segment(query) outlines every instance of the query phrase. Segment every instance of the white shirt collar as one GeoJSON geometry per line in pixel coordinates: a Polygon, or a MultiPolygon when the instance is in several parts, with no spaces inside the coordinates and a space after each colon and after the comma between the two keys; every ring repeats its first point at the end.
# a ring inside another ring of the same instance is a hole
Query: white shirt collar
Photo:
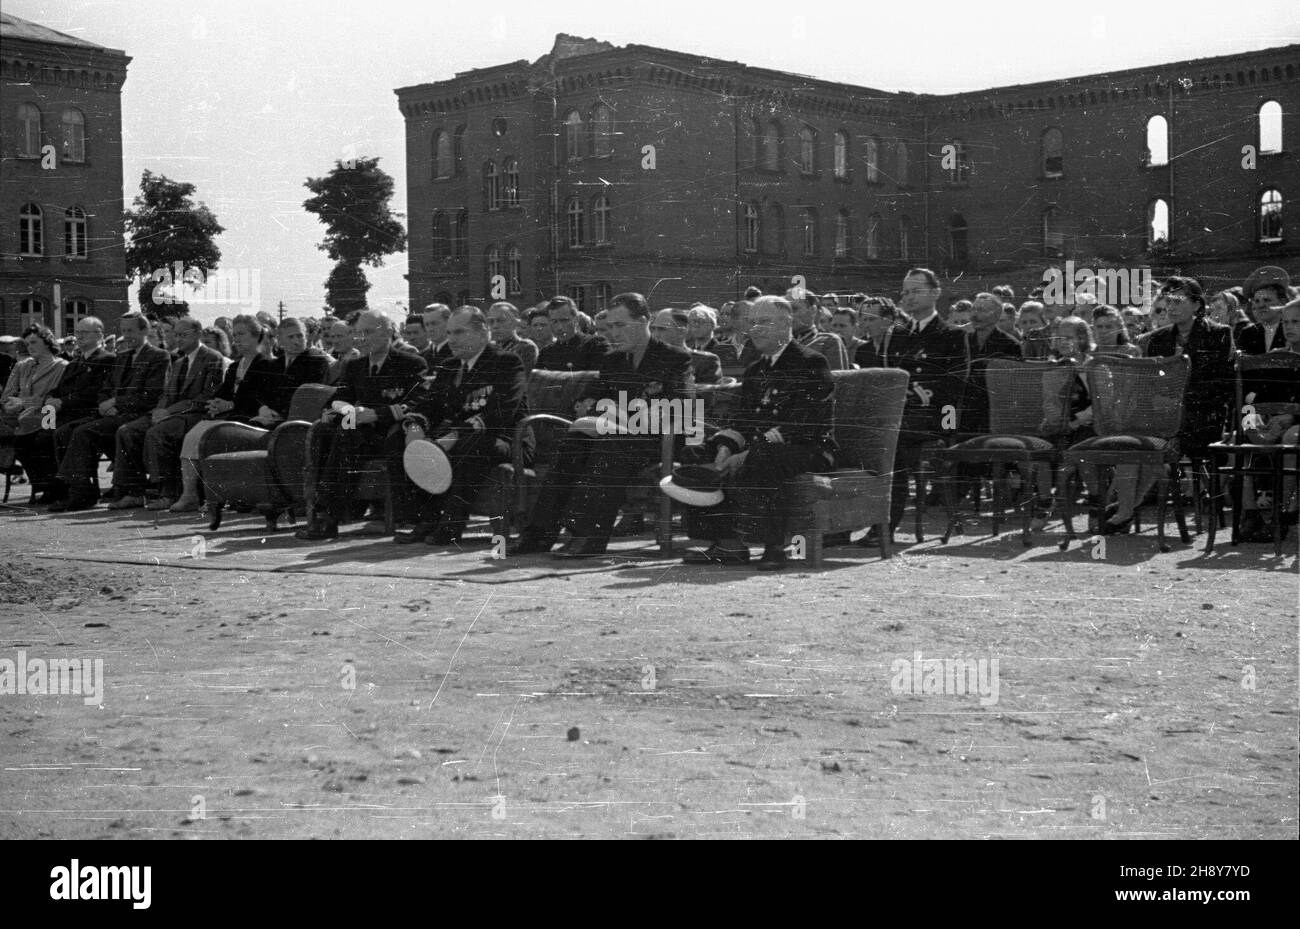
{"type": "Polygon", "coordinates": [[[939,317],[937,312],[933,312],[923,320],[916,321],[917,332],[922,332],[934,320],[939,317]]]}
{"type": "Polygon", "coordinates": [[[774,366],[782,355],[791,342],[786,342],[773,354],[767,357],[769,361],[769,365],[774,366]]]}
{"type": "Polygon", "coordinates": [[[471,371],[485,350],[485,348],[480,350],[477,354],[467,361],[463,362],[465,372],[471,371]]]}

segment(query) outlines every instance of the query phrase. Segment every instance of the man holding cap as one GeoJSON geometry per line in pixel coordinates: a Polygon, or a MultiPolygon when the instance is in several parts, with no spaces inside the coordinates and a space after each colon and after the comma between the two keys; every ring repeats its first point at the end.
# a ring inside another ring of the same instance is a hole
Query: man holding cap
{"type": "MultiPolygon", "coordinates": [[[[491,343],[486,317],[475,307],[462,307],[452,314],[446,331],[452,357],[442,359],[403,404],[407,411],[401,420],[408,444],[427,437],[445,454],[451,467],[451,484],[443,494],[434,494],[411,484],[401,457],[389,457],[395,495],[404,492],[416,515],[415,530],[395,536],[398,544],[450,545],[458,541],[468,521],[472,503],[494,465],[510,460],[514,427],[527,413],[525,368],[520,357],[491,343]]],[[[530,450],[526,449],[525,465],[531,464],[530,450]]]]}
{"type": "Polygon", "coordinates": [[[687,552],[683,560],[687,564],[743,564],[749,562],[750,552],[739,536],[735,521],[744,515],[761,520],[764,548],[758,567],[762,570],[779,570],[785,567],[785,505],[779,496],[782,483],[800,474],[830,471],[834,467],[833,386],[829,363],[821,353],[792,340],[792,307],[787,299],[763,295],[752,306],[750,337],[762,356],[745,370],[739,397],[727,427],[714,435],[704,446],[706,460],[711,457],[721,473],[725,498],[721,504],[696,512],[692,536],[714,540],[708,549],[687,552]]]}

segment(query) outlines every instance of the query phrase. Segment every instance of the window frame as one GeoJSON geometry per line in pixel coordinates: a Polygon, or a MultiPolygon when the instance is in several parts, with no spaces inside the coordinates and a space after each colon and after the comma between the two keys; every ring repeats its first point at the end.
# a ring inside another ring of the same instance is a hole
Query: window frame
{"type": "Polygon", "coordinates": [[[584,126],[581,113],[575,108],[566,113],[562,120],[564,149],[564,162],[572,162],[580,160],[583,156],[582,146],[584,126]]]}
{"type": "Polygon", "coordinates": [[[591,155],[595,158],[611,158],[614,154],[614,141],[615,137],[613,108],[603,101],[599,101],[593,107],[591,113],[591,155]],[[603,130],[601,120],[597,115],[602,113],[605,117],[603,130]]]}
{"type": "Polygon", "coordinates": [[[850,177],[850,135],[845,129],[837,129],[834,134],[833,141],[833,159],[832,166],[834,179],[846,182],[850,177]]]}
{"type": "Polygon", "coordinates": [[[1273,156],[1282,154],[1285,150],[1285,137],[1284,133],[1285,125],[1285,113],[1279,101],[1271,98],[1262,102],[1256,111],[1258,152],[1259,156],[1273,156]],[[1271,104],[1277,108],[1276,122],[1277,148],[1266,148],[1265,141],[1264,108],[1271,104]]]}
{"type": "Polygon", "coordinates": [[[878,184],[882,183],[880,167],[880,147],[879,139],[872,134],[864,140],[865,181],[870,184],[878,184]]]}
{"type": "Polygon", "coordinates": [[[443,127],[434,132],[432,141],[433,167],[433,181],[444,181],[454,177],[456,170],[453,139],[450,133],[443,127]]]}
{"type": "Polygon", "coordinates": [[[76,107],[65,107],[61,115],[61,149],[60,160],[65,163],[78,164],[83,164],[87,161],[86,150],[85,113],[76,107]],[[70,140],[74,148],[79,144],[79,151],[69,152],[70,140]],[[69,115],[74,115],[77,119],[69,120],[69,115]],[[75,130],[70,134],[70,128],[75,130]]]}
{"type": "Polygon", "coordinates": [[[522,293],[522,251],[518,245],[511,243],[506,247],[506,268],[507,292],[511,295],[517,295],[522,293]]]}
{"type": "Polygon", "coordinates": [[[19,241],[19,256],[25,258],[38,258],[45,257],[43,220],[43,210],[39,204],[30,201],[21,205],[19,211],[20,220],[19,241]],[[24,249],[24,239],[27,245],[24,249]]]}
{"type": "Polygon", "coordinates": [[[818,219],[816,209],[812,207],[803,207],[800,214],[801,257],[817,257],[819,244],[818,225],[818,219]]]}
{"type": "Polygon", "coordinates": [[[817,172],[817,161],[816,157],[817,141],[817,131],[811,126],[804,124],[799,127],[797,138],[799,146],[798,161],[798,166],[800,174],[806,177],[816,176],[817,172]]]}
{"type": "Polygon", "coordinates": [[[43,114],[40,108],[36,104],[26,101],[18,104],[16,116],[20,128],[18,158],[37,159],[41,157],[43,126],[43,114]],[[31,117],[34,113],[34,131],[31,117]]]}
{"type": "Polygon", "coordinates": [[[590,226],[590,245],[607,245],[611,243],[609,224],[611,213],[611,207],[608,195],[604,193],[600,193],[593,199],[591,209],[592,218],[590,226]]]}
{"type": "Polygon", "coordinates": [[[1146,213],[1146,236],[1147,248],[1151,249],[1163,247],[1168,248],[1172,240],[1172,221],[1171,212],[1168,201],[1163,197],[1153,197],[1148,201],[1146,213]],[[1156,209],[1157,205],[1163,205],[1165,216],[1165,235],[1163,239],[1159,239],[1154,236],[1156,209]]]}
{"type": "Polygon", "coordinates": [[[1064,178],[1064,137],[1063,132],[1059,126],[1049,126],[1044,129],[1040,137],[1040,167],[1043,178],[1048,179],[1064,178]],[[1055,155],[1051,154],[1049,146],[1049,138],[1055,138],[1057,142],[1055,155]],[[1056,162],[1054,167],[1052,161],[1056,162]]]}
{"type": "Polygon", "coordinates": [[[74,206],[66,209],[64,217],[65,221],[64,239],[66,259],[81,261],[89,259],[88,230],[88,219],[83,209],[74,206]]]}
{"type": "Polygon", "coordinates": [[[580,197],[574,196],[567,199],[565,208],[566,228],[566,248],[575,249],[583,248],[586,244],[585,238],[586,234],[584,208],[580,197]]]}
{"type": "Polygon", "coordinates": [[[1260,191],[1256,198],[1256,245],[1275,245],[1282,244],[1285,240],[1285,199],[1278,187],[1267,187],[1260,191]],[[1270,194],[1277,194],[1276,209],[1268,210],[1268,214],[1276,214],[1277,236],[1265,236],[1265,225],[1266,207],[1273,204],[1265,204],[1265,198],[1270,194]]]}
{"type": "Polygon", "coordinates": [[[751,201],[745,204],[742,220],[743,237],[742,242],[742,250],[748,254],[758,254],[761,244],[761,209],[757,203],[751,201]]]}
{"type": "Polygon", "coordinates": [[[1144,135],[1145,157],[1145,167],[1150,168],[1168,167],[1170,156],[1169,149],[1170,145],[1169,124],[1167,117],[1160,113],[1155,113],[1147,118],[1144,135]],[[1163,125],[1163,145],[1164,151],[1163,158],[1160,162],[1155,161],[1155,152],[1151,145],[1152,124],[1159,119],[1163,125]]]}

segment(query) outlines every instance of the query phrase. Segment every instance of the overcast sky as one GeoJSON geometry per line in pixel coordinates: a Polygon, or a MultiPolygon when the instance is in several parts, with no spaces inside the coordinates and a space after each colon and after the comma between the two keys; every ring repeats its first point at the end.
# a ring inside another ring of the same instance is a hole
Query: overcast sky
{"type": "MultiPolygon", "coordinates": [[[[830,0],[818,4],[761,0],[742,4],[675,0],[590,2],[495,0],[485,3],[379,0],[291,2],[272,0],[4,0],[5,11],[132,55],[123,97],[124,175],[128,205],[146,168],[195,185],[227,230],[219,239],[223,269],[259,270],[263,309],[283,300],[289,314],[320,312],[330,261],[316,246],[324,229],[302,207],[305,177],[322,175],[353,146],[360,155],[375,156],[396,181],[395,209],[405,210],[404,129],[393,88],[452,77],[457,71],[543,56],[559,31],[618,43],[641,43],[888,90],[940,93],[985,88],[1270,47],[1300,41],[1300,4],[1297,0],[1144,2],[1109,0],[1081,3],[877,2],[830,0]]],[[[369,270],[372,306],[406,299],[406,255],[400,254],[369,270]]]]}

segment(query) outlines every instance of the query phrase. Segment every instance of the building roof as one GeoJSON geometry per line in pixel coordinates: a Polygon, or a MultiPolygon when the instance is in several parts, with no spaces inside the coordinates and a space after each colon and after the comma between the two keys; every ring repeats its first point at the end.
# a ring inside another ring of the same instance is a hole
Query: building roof
{"type": "Polygon", "coordinates": [[[0,13],[0,39],[9,40],[21,40],[73,47],[94,51],[100,51],[115,54],[124,54],[122,50],[111,49],[96,43],[52,29],[7,13],[0,13]]]}

